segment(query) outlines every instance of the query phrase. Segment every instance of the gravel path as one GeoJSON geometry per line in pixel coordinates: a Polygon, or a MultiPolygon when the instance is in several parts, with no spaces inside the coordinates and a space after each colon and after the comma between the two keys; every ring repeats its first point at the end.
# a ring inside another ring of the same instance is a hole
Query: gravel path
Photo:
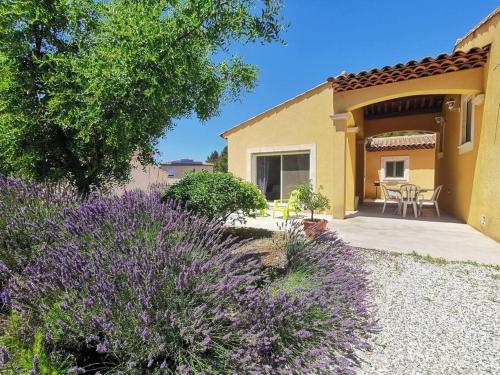
{"type": "Polygon", "coordinates": [[[500,374],[500,271],[492,268],[461,263],[436,264],[408,255],[399,255],[369,250],[363,250],[366,257],[366,266],[372,272],[373,288],[373,301],[377,306],[377,313],[382,329],[375,339],[373,352],[361,354],[364,361],[358,374],[447,374],[459,375],[500,374]]]}

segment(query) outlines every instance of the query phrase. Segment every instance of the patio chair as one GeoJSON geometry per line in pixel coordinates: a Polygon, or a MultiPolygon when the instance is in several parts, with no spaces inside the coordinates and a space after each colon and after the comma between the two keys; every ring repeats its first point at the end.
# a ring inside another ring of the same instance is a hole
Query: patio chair
{"type": "Polygon", "coordinates": [[[401,186],[402,201],[403,209],[403,217],[406,217],[407,207],[410,206],[413,208],[415,218],[418,217],[417,199],[419,192],[419,186],[411,184],[406,184],[401,186]]]}
{"type": "Polygon", "coordinates": [[[419,214],[421,214],[422,213],[423,205],[427,204],[432,207],[433,206],[435,207],[436,211],[438,217],[440,217],[440,212],[438,202],[439,196],[443,187],[443,185],[439,185],[434,191],[431,198],[429,199],[420,199],[419,204],[419,214]]]}
{"type": "Polygon", "coordinates": [[[386,186],[381,184],[381,188],[383,193],[384,199],[384,203],[382,209],[382,213],[384,213],[386,208],[387,203],[396,203],[398,207],[398,215],[401,211],[401,195],[395,192],[391,191],[389,191],[386,187],[386,186]]]}
{"type": "Polygon", "coordinates": [[[299,192],[298,190],[293,190],[290,195],[290,199],[278,200],[280,199],[274,200],[272,211],[273,213],[273,218],[275,218],[276,212],[281,212],[284,220],[288,220],[289,213],[293,210],[297,216],[300,211],[299,200],[298,198],[299,192]]]}

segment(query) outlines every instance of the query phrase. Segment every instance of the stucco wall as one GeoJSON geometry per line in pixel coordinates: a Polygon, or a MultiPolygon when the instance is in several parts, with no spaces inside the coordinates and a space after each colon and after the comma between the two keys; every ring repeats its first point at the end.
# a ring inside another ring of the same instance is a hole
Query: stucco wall
{"type": "Polygon", "coordinates": [[[160,168],[166,172],[168,172],[169,167],[174,169],[174,175],[169,177],[178,179],[182,178],[186,174],[192,171],[201,171],[205,170],[209,172],[213,172],[215,168],[211,165],[170,165],[162,164],[160,168]]]}
{"type": "Polygon", "coordinates": [[[121,194],[126,191],[134,190],[138,189],[147,191],[152,185],[166,185],[168,182],[168,178],[167,173],[157,166],[153,165],[143,167],[138,161],[134,160],[132,163],[132,168],[129,182],[123,186],[117,187],[114,191],[115,194],[121,194]]]}
{"type": "Polygon", "coordinates": [[[467,172],[473,173],[474,186],[471,190],[471,197],[468,210],[463,212],[468,223],[500,242],[500,13],[476,31],[457,46],[456,50],[467,50],[474,47],[491,44],[488,64],[485,68],[485,97],[482,109],[482,123],[481,136],[477,144],[479,144],[476,157],[477,161],[475,169],[467,172]]]}
{"type": "Polygon", "coordinates": [[[332,166],[333,154],[332,142],[334,130],[330,116],[332,112],[332,91],[329,85],[323,85],[290,101],[283,105],[251,121],[237,131],[227,135],[228,143],[228,167],[230,172],[244,179],[251,180],[248,162],[248,155],[251,149],[259,148],[263,149],[273,147],[301,145],[314,145],[316,157],[312,164],[316,164],[316,171],[311,171],[316,177],[316,187],[323,187],[322,192],[331,198],[334,179],[332,166]]]}
{"type": "Polygon", "coordinates": [[[408,150],[386,151],[376,151],[366,152],[366,174],[365,199],[375,199],[377,189],[378,194],[377,198],[381,198],[381,188],[375,189],[374,182],[379,181],[387,187],[399,187],[403,184],[409,183],[417,185],[422,188],[434,189],[435,165],[435,149],[425,149],[423,150],[408,150]],[[392,157],[395,156],[409,156],[409,180],[391,181],[384,180],[381,171],[381,157],[392,157]]]}
{"type": "MultiPolygon", "coordinates": [[[[444,151],[442,156],[437,163],[437,178],[438,184],[444,185],[440,200],[441,207],[448,212],[465,222],[468,222],[469,213],[472,195],[477,156],[480,142],[482,124],[482,107],[474,107],[474,121],[473,148],[470,152],[459,153],[461,120],[462,112],[457,109],[452,111],[445,109],[443,113],[446,121],[444,145],[444,151]]],[[[460,96],[448,96],[446,100],[453,99],[460,105],[460,96]]]]}

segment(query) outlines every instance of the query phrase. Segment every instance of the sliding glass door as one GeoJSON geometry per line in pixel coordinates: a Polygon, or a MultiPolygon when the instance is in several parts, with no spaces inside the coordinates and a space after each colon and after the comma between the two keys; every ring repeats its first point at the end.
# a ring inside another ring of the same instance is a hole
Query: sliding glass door
{"type": "Polygon", "coordinates": [[[288,199],[293,189],[299,184],[306,183],[310,181],[309,172],[309,154],[297,154],[293,155],[282,155],[282,199],[288,199]]]}
{"type": "Polygon", "coordinates": [[[288,199],[292,190],[296,185],[309,182],[310,178],[310,155],[303,153],[301,154],[262,155],[256,157],[256,182],[260,189],[265,195],[267,200],[282,199],[288,199]]]}

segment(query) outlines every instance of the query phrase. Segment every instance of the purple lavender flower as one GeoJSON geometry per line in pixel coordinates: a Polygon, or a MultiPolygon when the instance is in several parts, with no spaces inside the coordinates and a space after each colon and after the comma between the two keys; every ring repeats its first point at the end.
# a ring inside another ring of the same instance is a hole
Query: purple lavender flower
{"type": "Polygon", "coordinates": [[[39,359],[38,355],[35,354],[32,361],[32,370],[30,371],[30,375],[38,375],[40,371],[39,366],[39,359]]]}
{"type": "Polygon", "coordinates": [[[99,353],[104,354],[102,353],[107,353],[109,349],[107,341],[104,341],[97,344],[96,348],[96,352],[99,353]]]}
{"type": "Polygon", "coordinates": [[[6,365],[10,362],[10,355],[8,350],[5,346],[1,345],[0,346],[0,367],[2,367],[6,365]]]}
{"type": "MultiPolygon", "coordinates": [[[[45,322],[46,348],[95,349],[94,357],[81,355],[72,368],[106,372],[114,370],[125,372],[132,368],[139,373],[163,371],[201,373],[208,369],[215,373],[310,373],[319,369],[334,368],[337,372],[348,373],[353,369],[353,348],[365,349],[374,326],[370,307],[366,302],[367,276],[359,256],[330,232],[312,240],[306,240],[295,227],[287,234],[287,275],[299,269],[310,269],[312,284],[290,292],[273,290],[274,284],[257,260],[234,253],[241,244],[236,238],[227,236],[225,228],[218,222],[188,212],[174,202],[161,203],[159,193],[129,192],[117,198],[94,197],[84,202],[66,195],[65,199],[53,197],[46,201],[51,215],[33,223],[30,247],[42,246],[43,250],[24,260],[22,266],[10,274],[6,286],[12,307],[19,313],[22,332],[34,335],[39,327],[30,325],[45,322]],[[42,319],[23,319],[35,316],[42,319]]],[[[0,180],[0,193],[27,197],[26,202],[43,201],[37,189],[13,190],[0,180]]],[[[0,231],[6,238],[22,230],[18,227],[25,222],[21,213],[31,209],[11,204],[16,207],[16,218],[9,227],[0,231]]]]}

